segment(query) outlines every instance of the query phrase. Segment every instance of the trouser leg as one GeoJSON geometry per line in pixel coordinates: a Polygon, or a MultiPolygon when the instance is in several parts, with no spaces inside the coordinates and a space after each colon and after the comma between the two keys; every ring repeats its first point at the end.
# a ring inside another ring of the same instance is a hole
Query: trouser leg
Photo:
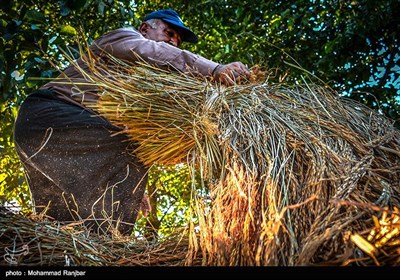
{"type": "Polygon", "coordinates": [[[24,103],[20,110],[15,126],[15,140],[18,153],[24,165],[32,195],[37,209],[51,203],[46,214],[60,221],[67,221],[85,219],[87,224],[96,229],[107,229],[108,225],[118,226],[121,232],[127,233],[131,231],[137,216],[147,180],[147,170],[132,153],[134,147],[124,134],[113,135],[116,131],[115,127],[101,119],[96,119],[88,112],[83,111],[79,107],[67,108],[72,105],[32,98],[24,103]],[[50,113],[43,114],[44,108],[51,108],[50,113]],[[54,121],[46,119],[49,115],[53,115],[54,121]],[[68,124],[60,125],[60,120],[68,124]]]}

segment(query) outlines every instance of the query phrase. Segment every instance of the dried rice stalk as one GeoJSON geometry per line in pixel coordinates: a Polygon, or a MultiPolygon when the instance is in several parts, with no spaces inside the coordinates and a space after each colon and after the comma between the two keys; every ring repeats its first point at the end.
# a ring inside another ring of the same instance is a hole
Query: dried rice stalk
{"type": "Polygon", "coordinates": [[[81,224],[67,224],[63,225],[58,222],[47,220],[40,216],[25,217],[19,214],[12,213],[0,205],[0,247],[4,249],[0,262],[0,266],[122,266],[181,266],[185,264],[185,260],[188,250],[188,239],[178,232],[175,239],[164,240],[163,242],[153,243],[129,237],[99,235],[92,233],[81,224]]]}

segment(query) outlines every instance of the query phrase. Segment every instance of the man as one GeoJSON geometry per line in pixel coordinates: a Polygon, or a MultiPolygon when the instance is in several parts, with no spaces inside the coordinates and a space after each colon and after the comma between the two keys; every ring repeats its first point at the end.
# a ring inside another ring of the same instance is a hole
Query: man
{"type": "MultiPolygon", "coordinates": [[[[83,101],[87,102],[96,101],[98,88],[88,83],[81,71],[70,64],[59,77],[28,96],[20,108],[15,124],[14,137],[17,151],[24,165],[27,179],[37,211],[41,211],[59,221],[84,221],[87,226],[104,233],[117,229],[124,234],[130,234],[140,209],[147,180],[147,168],[134,156],[129,153],[135,145],[124,134],[118,133],[121,129],[113,125],[108,121],[83,105],[83,101]]],[[[228,86],[247,78],[250,74],[246,66],[239,62],[222,65],[187,51],[178,48],[184,40],[195,44],[199,39],[182,21],[176,11],[169,9],[152,12],[146,16],[137,31],[132,28],[122,28],[109,32],[94,42],[90,48],[93,54],[103,59],[104,63],[108,63],[110,55],[122,60],[133,62],[142,59],[160,68],[180,71],[206,77],[228,86]]],[[[78,59],[79,68],[89,72],[90,68],[83,59],[78,59]]]]}

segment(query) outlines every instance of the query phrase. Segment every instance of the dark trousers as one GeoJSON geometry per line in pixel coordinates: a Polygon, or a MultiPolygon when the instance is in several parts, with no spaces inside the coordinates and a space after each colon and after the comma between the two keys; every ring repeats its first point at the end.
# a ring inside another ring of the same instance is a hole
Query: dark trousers
{"type": "Polygon", "coordinates": [[[132,153],[134,146],[123,133],[115,134],[121,130],[114,126],[108,121],[85,108],[61,99],[58,95],[50,91],[39,90],[29,95],[20,108],[14,129],[14,139],[17,151],[24,166],[28,182],[37,213],[47,209],[45,214],[59,221],[85,221],[85,224],[95,230],[107,231],[111,225],[118,228],[124,235],[131,232],[139,211],[147,180],[147,169],[132,153]]]}

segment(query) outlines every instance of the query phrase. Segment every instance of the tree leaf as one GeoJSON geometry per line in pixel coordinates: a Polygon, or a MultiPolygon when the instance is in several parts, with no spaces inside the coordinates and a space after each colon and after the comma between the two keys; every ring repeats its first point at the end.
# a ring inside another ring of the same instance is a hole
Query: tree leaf
{"type": "Polygon", "coordinates": [[[69,35],[73,36],[77,34],[77,32],[75,28],[70,25],[65,25],[61,26],[59,33],[65,35],[69,35]]]}

